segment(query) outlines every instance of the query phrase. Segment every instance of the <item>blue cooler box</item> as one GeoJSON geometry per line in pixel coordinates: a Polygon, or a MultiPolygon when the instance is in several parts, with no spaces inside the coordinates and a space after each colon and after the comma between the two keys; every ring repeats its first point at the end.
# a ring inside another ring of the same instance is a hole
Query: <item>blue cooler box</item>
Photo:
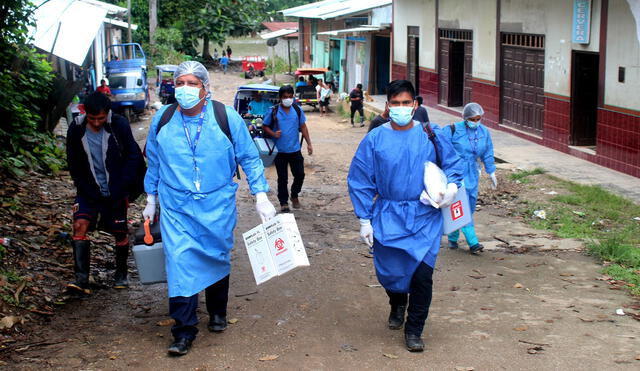
{"type": "Polygon", "coordinates": [[[454,200],[450,206],[441,210],[443,217],[443,233],[446,235],[458,230],[471,223],[472,219],[469,200],[464,185],[458,191],[454,200]]]}
{"type": "Polygon", "coordinates": [[[259,151],[260,157],[263,163],[264,167],[268,167],[272,165],[276,156],[278,151],[273,140],[265,138],[258,138],[253,139],[254,143],[259,151]]]}

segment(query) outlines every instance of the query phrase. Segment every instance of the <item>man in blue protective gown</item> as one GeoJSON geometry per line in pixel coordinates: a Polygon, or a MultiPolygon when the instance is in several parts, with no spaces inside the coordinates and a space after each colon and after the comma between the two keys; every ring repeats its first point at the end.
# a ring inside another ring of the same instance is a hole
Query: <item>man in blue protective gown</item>
{"type": "Polygon", "coordinates": [[[356,216],[360,219],[360,236],[372,249],[377,277],[389,296],[391,311],[389,317],[389,329],[400,329],[405,321],[405,311],[408,307],[405,329],[405,341],[408,351],[424,351],[424,345],[421,336],[428,314],[432,293],[432,276],[441,241],[443,222],[440,208],[448,206],[454,199],[462,180],[462,169],[460,160],[446,135],[436,126],[411,120],[416,108],[415,91],[411,83],[405,80],[397,80],[390,83],[387,89],[387,104],[391,121],[369,132],[360,144],[352,161],[348,177],[349,192],[356,216]],[[428,161],[436,163],[436,149],[442,161],[441,166],[449,182],[438,204],[424,192],[424,164],[428,161]],[[434,132],[437,149],[427,135],[429,131],[434,132]]]}
{"type": "MultiPolygon", "coordinates": [[[[478,160],[482,161],[486,172],[491,180],[492,189],[497,189],[497,178],[495,174],[496,168],[494,158],[493,146],[489,130],[481,123],[481,119],[484,114],[482,107],[477,103],[468,103],[463,110],[463,121],[452,124],[449,131],[444,131],[451,134],[451,141],[456,151],[462,160],[464,169],[464,183],[470,202],[470,210],[474,214],[477,200],[480,171],[478,160]]],[[[475,233],[475,227],[473,221],[461,229],[472,254],[480,253],[483,249],[475,233]]],[[[458,248],[459,230],[448,235],[448,246],[452,249],[458,248]]]]}
{"type": "Polygon", "coordinates": [[[213,332],[225,331],[230,269],[230,255],[233,244],[233,233],[236,223],[235,193],[238,186],[233,180],[237,162],[242,166],[252,193],[256,196],[256,208],[263,222],[271,218],[277,213],[265,194],[269,190],[259,155],[242,119],[232,107],[225,107],[231,141],[216,121],[210,92],[208,70],[195,60],[181,63],[174,74],[176,100],[179,105],[169,121],[158,131],[159,121],[168,106],[163,107],[153,118],[147,139],[146,149],[148,169],[145,179],[145,189],[147,193],[147,205],[143,212],[143,218],[154,220],[157,200],[161,203],[160,222],[166,260],[170,315],[175,321],[172,331],[175,340],[168,349],[169,355],[183,355],[187,353],[198,331],[196,312],[199,292],[205,289],[207,309],[210,316],[208,329],[213,332]]]}

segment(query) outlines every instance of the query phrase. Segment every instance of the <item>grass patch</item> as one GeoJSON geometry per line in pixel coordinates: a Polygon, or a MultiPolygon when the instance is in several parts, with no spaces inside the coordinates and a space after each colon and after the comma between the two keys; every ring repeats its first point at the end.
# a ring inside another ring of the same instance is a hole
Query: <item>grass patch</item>
{"type": "Polygon", "coordinates": [[[343,104],[338,104],[337,107],[337,113],[343,118],[350,118],[350,111],[348,111],[344,108],[343,104]]]}
{"type": "Polygon", "coordinates": [[[509,178],[514,181],[522,183],[530,183],[531,179],[527,178],[530,176],[544,174],[545,170],[541,168],[536,168],[532,170],[524,170],[518,171],[509,175],[509,178]]]}
{"type": "MultiPolygon", "coordinates": [[[[604,272],[615,279],[629,282],[633,295],[640,295],[640,245],[640,223],[633,218],[640,216],[640,206],[622,197],[613,194],[597,186],[583,185],[549,176],[547,178],[557,183],[555,187],[563,189],[563,194],[554,197],[547,201],[526,202],[525,214],[532,217],[534,210],[545,210],[547,219],[531,218],[530,222],[535,228],[553,230],[559,237],[584,239],[588,241],[587,247],[590,254],[613,264],[605,268],[604,272]]],[[[512,174],[512,179],[521,181],[531,175],[544,173],[543,169],[535,169],[531,171],[512,174]]]]}
{"type": "Polygon", "coordinates": [[[627,283],[627,287],[632,295],[640,296],[640,275],[638,271],[632,268],[628,268],[617,264],[613,264],[608,266],[603,269],[603,273],[608,275],[617,280],[623,281],[627,283]]]}

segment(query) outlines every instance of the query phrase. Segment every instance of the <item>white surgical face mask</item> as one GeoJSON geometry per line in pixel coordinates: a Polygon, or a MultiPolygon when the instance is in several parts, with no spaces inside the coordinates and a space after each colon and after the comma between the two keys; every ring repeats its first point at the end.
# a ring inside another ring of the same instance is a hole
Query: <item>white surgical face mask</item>
{"type": "Polygon", "coordinates": [[[400,126],[405,126],[412,122],[413,112],[413,106],[402,106],[398,107],[389,107],[389,116],[393,122],[400,126]]]}
{"type": "Polygon", "coordinates": [[[285,107],[290,107],[293,103],[293,98],[285,98],[287,99],[282,99],[282,105],[285,107]]]}

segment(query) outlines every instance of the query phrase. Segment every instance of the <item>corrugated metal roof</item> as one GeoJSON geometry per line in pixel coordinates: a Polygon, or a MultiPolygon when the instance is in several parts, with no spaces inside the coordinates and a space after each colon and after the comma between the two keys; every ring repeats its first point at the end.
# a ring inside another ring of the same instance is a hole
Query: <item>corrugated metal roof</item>
{"type": "MultiPolygon", "coordinates": [[[[118,20],[109,18],[105,18],[103,22],[107,23],[120,27],[127,29],[128,27],[128,23],[123,21],[118,20]]],[[[134,31],[137,30],[138,26],[137,25],[132,23],[131,25],[131,29],[134,31]]]]}
{"type": "Polygon", "coordinates": [[[364,12],[368,10],[393,4],[391,0],[327,0],[316,2],[288,9],[282,10],[283,15],[292,17],[305,18],[329,19],[364,12]]]}
{"type": "Polygon", "coordinates": [[[296,33],[299,31],[296,29],[282,29],[277,31],[262,34],[259,36],[263,39],[267,39],[280,37],[296,33]]]}
{"type": "Polygon", "coordinates": [[[330,35],[335,36],[342,33],[356,33],[367,32],[378,31],[384,28],[380,26],[370,26],[364,25],[358,27],[338,30],[334,30],[321,32],[318,32],[319,35],[330,35]]]}
{"type": "Polygon", "coordinates": [[[90,4],[86,2],[73,0],[51,0],[44,3],[34,12],[35,26],[31,31],[34,46],[77,65],[82,65],[89,49],[101,27],[107,13],[107,9],[90,4]]]}

